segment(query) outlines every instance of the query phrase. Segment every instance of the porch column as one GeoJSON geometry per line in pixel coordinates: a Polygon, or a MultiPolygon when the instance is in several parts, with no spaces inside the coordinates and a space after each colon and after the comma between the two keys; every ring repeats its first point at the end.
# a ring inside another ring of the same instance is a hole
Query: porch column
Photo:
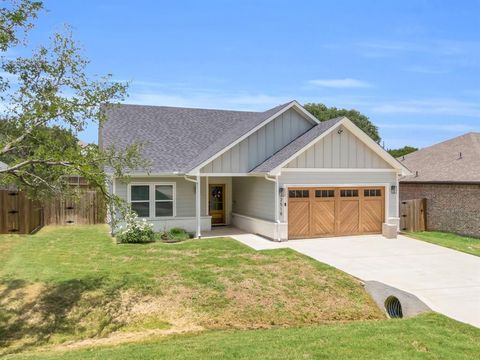
{"type": "Polygon", "coordinates": [[[279,209],[279,200],[280,202],[279,195],[279,181],[278,176],[275,176],[275,217],[275,222],[278,223],[280,222],[279,209]]]}
{"type": "Polygon", "coordinates": [[[197,175],[196,180],[196,236],[197,238],[201,238],[201,179],[200,175],[197,175]]]}

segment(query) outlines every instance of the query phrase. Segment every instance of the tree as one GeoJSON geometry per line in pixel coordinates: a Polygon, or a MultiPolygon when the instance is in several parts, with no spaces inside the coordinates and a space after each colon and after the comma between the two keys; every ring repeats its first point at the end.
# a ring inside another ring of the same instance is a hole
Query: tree
{"type": "Polygon", "coordinates": [[[406,155],[410,153],[414,152],[418,150],[418,148],[410,146],[404,146],[404,147],[397,149],[391,149],[387,151],[393,156],[393,157],[398,158],[406,155]]]}
{"type": "MultiPolygon", "coordinates": [[[[121,178],[125,171],[144,164],[139,155],[140,144],[134,144],[124,149],[101,149],[95,144],[80,146],[78,140],[78,133],[82,131],[90,121],[101,125],[105,118],[103,107],[123,99],[126,93],[126,85],[112,82],[111,75],[89,78],[86,73],[88,62],[81,54],[81,50],[72,38],[71,30],[67,28],[64,33],[54,33],[49,46],[41,46],[29,57],[18,57],[10,60],[2,53],[0,68],[3,71],[1,93],[4,109],[0,114],[0,160],[8,164],[7,168],[0,170],[0,184],[13,184],[36,198],[46,197],[70,191],[66,180],[71,176],[82,176],[101,191],[108,201],[120,201],[108,193],[107,188],[108,177],[104,169],[109,169],[121,178]]],[[[21,36],[28,31],[42,6],[40,2],[23,0],[19,2],[14,1],[0,10],[0,49],[5,51],[14,46],[22,46],[21,36]]]]}
{"type": "Polygon", "coordinates": [[[362,114],[358,111],[353,109],[339,109],[335,107],[328,107],[321,103],[308,103],[304,105],[304,108],[317,118],[318,120],[323,121],[342,116],[346,116],[376,142],[379,143],[381,139],[377,127],[372,123],[368,117],[362,114]]]}

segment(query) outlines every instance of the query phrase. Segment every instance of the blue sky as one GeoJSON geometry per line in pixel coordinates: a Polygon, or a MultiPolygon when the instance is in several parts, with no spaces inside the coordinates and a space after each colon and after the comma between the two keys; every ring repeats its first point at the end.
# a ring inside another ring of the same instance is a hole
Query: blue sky
{"type": "MultiPolygon", "coordinates": [[[[392,148],[408,144],[423,147],[471,131],[480,131],[480,1],[366,1],[248,1],[175,1],[45,0],[47,13],[42,14],[32,35],[32,43],[46,40],[52,32],[60,30],[66,22],[74,27],[74,37],[85,47],[85,55],[92,61],[89,70],[92,74],[113,73],[116,79],[131,81],[127,103],[251,110],[264,110],[292,99],[302,102],[321,102],[331,106],[355,108],[367,115],[379,127],[386,146],[392,148]]],[[[80,136],[86,141],[96,141],[96,130],[92,127],[80,136]]]]}

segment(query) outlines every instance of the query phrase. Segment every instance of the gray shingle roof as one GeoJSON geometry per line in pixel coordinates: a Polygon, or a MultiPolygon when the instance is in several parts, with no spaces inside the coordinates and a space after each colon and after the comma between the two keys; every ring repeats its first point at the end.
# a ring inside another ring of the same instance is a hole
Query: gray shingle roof
{"type": "MultiPolygon", "coordinates": [[[[185,173],[191,170],[214,155],[258,125],[291,103],[289,102],[263,112],[254,112],[219,110],[135,105],[127,105],[123,104],[109,106],[105,109],[107,118],[99,134],[99,144],[104,147],[114,146],[121,149],[134,142],[143,142],[143,157],[151,161],[150,173],[170,173],[174,172],[185,173]]],[[[145,169],[137,169],[136,173],[145,172],[145,169]]]]}
{"type": "Polygon", "coordinates": [[[253,173],[262,173],[269,172],[277,167],[307,145],[316,138],[343,119],[345,117],[339,117],[322,122],[312,128],[308,131],[274,154],[251,171],[253,173]]]}
{"type": "Polygon", "coordinates": [[[404,177],[399,181],[406,182],[440,182],[448,183],[453,182],[480,183],[480,133],[472,132],[417,151],[397,159],[404,165],[414,174],[418,171],[418,176],[410,176],[404,177]]]}

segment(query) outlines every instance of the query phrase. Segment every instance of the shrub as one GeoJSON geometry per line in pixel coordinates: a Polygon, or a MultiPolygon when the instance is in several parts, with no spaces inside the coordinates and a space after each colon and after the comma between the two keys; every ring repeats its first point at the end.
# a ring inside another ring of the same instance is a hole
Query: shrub
{"type": "Polygon", "coordinates": [[[186,240],[193,237],[192,235],[185,230],[181,228],[173,228],[169,230],[164,229],[164,231],[157,234],[157,239],[166,242],[177,242],[181,241],[186,240]]]}
{"type": "Polygon", "coordinates": [[[152,224],[150,224],[144,219],[140,220],[135,212],[129,211],[125,216],[125,226],[120,227],[120,230],[117,237],[121,243],[146,243],[155,241],[155,232],[153,231],[152,224]]]}

